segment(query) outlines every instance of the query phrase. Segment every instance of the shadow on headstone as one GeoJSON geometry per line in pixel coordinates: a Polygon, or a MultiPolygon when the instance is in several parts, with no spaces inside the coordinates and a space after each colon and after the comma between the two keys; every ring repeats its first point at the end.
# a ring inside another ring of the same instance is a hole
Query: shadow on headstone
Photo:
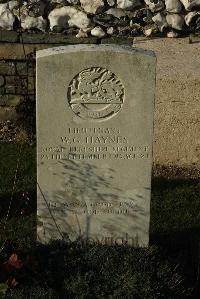
{"type": "Polygon", "coordinates": [[[38,229],[38,240],[43,239],[49,240],[53,237],[57,238],[61,238],[67,241],[81,239],[85,242],[92,242],[110,244],[127,244],[135,246],[139,246],[138,237],[146,233],[144,229],[148,223],[144,225],[148,220],[147,212],[141,207],[141,201],[145,200],[143,193],[149,192],[148,188],[141,190],[135,190],[135,193],[125,195],[125,193],[117,186],[113,184],[113,176],[116,175],[114,170],[110,168],[106,168],[101,169],[94,165],[84,162],[71,161],[66,159],[58,162],[62,169],[58,172],[52,172],[53,176],[61,178],[61,190],[54,191],[51,196],[39,190],[41,199],[38,207],[39,213],[39,221],[40,225],[38,229]],[[95,230],[99,232],[99,236],[95,235],[95,230]],[[133,231],[136,236],[132,238],[133,231]],[[103,235],[107,232],[107,238],[103,235]]]}

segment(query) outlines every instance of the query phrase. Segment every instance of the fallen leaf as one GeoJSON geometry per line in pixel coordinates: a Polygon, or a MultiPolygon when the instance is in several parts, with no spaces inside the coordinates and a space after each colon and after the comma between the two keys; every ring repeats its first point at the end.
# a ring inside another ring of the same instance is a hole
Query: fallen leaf
{"type": "Polygon", "coordinates": [[[19,261],[17,254],[12,254],[9,259],[7,263],[13,267],[17,269],[21,269],[23,265],[23,263],[20,259],[19,261]]]}

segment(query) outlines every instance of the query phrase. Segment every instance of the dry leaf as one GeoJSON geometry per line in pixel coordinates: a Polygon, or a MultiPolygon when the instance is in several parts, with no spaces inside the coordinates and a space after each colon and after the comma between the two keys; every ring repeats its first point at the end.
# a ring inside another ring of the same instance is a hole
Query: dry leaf
{"type": "Polygon", "coordinates": [[[17,254],[12,254],[9,259],[7,263],[13,267],[17,269],[21,269],[23,265],[23,263],[20,259],[19,261],[17,254]]]}

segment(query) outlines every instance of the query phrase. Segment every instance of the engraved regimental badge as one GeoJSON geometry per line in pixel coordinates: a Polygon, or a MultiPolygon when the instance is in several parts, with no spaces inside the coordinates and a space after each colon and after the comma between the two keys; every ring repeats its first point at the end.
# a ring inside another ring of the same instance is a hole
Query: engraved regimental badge
{"type": "Polygon", "coordinates": [[[104,120],[109,118],[117,114],[121,108],[123,104],[124,98],[124,87],[119,78],[117,78],[115,74],[108,70],[103,68],[97,67],[92,67],[87,69],[83,70],[77,75],[73,79],[70,83],[68,90],[68,98],[69,104],[74,113],[78,116],[84,119],[97,120],[104,120]]]}

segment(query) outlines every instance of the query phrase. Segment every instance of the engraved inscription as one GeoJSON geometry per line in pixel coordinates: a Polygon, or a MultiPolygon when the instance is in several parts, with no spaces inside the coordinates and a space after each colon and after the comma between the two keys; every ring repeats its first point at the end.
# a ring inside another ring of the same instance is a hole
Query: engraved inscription
{"type": "Polygon", "coordinates": [[[97,67],[92,67],[82,71],[77,75],[73,79],[70,84],[68,90],[68,101],[71,108],[76,115],[84,119],[91,120],[105,120],[117,114],[121,108],[123,104],[124,100],[124,87],[122,83],[115,74],[108,70],[103,68],[97,67]]]}
{"type": "Polygon", "coordinates": [[[44,162],[44,160],[93,160],[126,160],[147,159],[151,156],[150,147],[146,144],[135,144],[131,143],[127,136],[123,135],[119,128],[100,128],[83,128],[71,127],[66,130],[68,136],[57,136],[61,143],[61,145],[54,145],[50,144],[46,145],[41,148],[41,158],[44,162]],[[113,135],[114,132],[117,135],[113,135]]]}

